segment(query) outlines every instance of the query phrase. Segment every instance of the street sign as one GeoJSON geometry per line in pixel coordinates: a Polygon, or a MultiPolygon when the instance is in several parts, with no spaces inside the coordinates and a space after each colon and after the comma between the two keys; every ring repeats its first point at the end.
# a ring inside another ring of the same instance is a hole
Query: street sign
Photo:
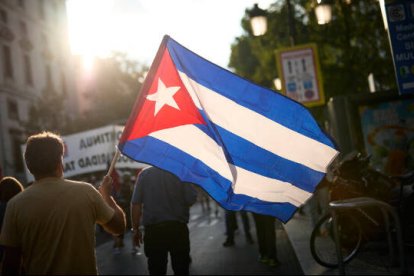
{"type": "Polygon", "coordinates": [[[276,51],[277,62],[279,75],[282,81],[282,93],[288,97],[305,105],[306,106],[315,106],[324,104],[325,100],[320,70],[319,61],[316,44],[311,43],[277,50],[276,51]]]}
{"type": "Polygon", "coordinates": [[[391,1],[385,4],[387,20],[395,70],[400,94],[414,93],[414,0],[399,0],[395,1],[391,1]]]}

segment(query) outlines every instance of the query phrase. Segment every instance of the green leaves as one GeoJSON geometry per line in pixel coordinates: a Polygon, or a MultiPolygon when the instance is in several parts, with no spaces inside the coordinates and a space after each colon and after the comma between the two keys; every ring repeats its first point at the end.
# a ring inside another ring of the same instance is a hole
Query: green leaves
{"type": "MultiPolygon", "coordinates": [[[[333,96],[360,93],[369,93],[367,77],[372,72],[378,84],[377,90],[387,90],[396,88],[393,65],[387,33],[384,29],[380,7],[377,0],[354,0],[349,4],[339,0],[333,1],[333,17],[330,23],[323,25],[317,25],[314,10],[315,3],[305,0],[291,0],[291,4],[294,9],[295,40],[297,45],[314,42],[318,45],[319,55],[324,86],[327,100],[333,96]]],[[[273,89],[273,79],[277,77],[276,59],[274,53],[276,49],[290,47],[288,20],[286,6],[286,1],[276,1],[268,10],[268,32],[261,37],[253,37],[250,31],[247,14],[242,20],[242,27],[246,32],[234,41],[229,63],[229,67],[236,73],[259,84],[273,89]]]]}

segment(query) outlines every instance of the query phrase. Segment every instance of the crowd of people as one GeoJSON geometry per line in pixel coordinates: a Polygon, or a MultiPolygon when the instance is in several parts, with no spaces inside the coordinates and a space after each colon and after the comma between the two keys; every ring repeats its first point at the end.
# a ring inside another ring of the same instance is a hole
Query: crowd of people
{"type": "MultiPolygon", "coordinates": [[[[109,172],[100,180],[91,178],[88,182],[65,179],[63,173],[64,144],[60,136],[50,132],[43,132],[28,137],[24,157],[27,168],[36,180],[25,186],[12,176],[2,177],[0,184],[0,244],[1,270],[3,275],[40,274],[85,274],[94,275],[98,274],[95,250],[95,237],[96,225],[114,237],[114,253],[117,254],[124,245],[124,235],[129,228],[132,232],[132,248],[143,246],[150,275],[166,275],[169,256],[173,272],[178,275],[188,275],[191,261],[189,229],[188,225],[191,206],[198,201],[202,204],[203,212],[211,212],[210,197],[196,185],[180,181],[174,174],[158,168],[150,166],[140,171],[137,176],[122,178],[123,184],[114,189],[113,180],[109,172]]],[[[238,229],[237,214],[241,214],[246,242],[255,244],[250,227],[249,216],[253,216],[256,229],[259,261],[272,266],[277,266],[275,218],[246,212],[225,211],[226,239],[222,246],[230,247],[235,245],[235,233],[238,229]]],[[[219,206],[214,202],[215,206],[214,215],[218,216],[219,206]]]]}

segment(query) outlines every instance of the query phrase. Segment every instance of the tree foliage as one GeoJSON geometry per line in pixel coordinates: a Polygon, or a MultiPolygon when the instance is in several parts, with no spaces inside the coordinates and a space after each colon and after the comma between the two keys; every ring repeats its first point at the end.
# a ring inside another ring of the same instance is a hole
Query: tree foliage
{"type": "MultiPolygon", "coordinates": [[[[139,66],[137,62],[129,60],[125,53],[113,53],[110,57],[96,60],[93,73],[94,76],[93,83],[87,91],[85,91],[87,99],[91,104],[87,112],[80,114],[69,114],[67,94],[58,92],[51,88],[45,89],[41,96],[34,101],[30,111],[29,120],[24,123],[29,134],[43,130],[48,130],[64,134],[87,130],[109,124],[124,124],[129,115],[141,86],[139,80],[142,81],[147,71],[147,66],[139,66]]],[[[67,93],[78,93],[78,91],[71,91],[67,93]]]]}
{"type": "Polygon", "coordinates": [[[45,130],[60,133],[64,132],[66,128],[70,125],[70,119],[67,113],[65,112],[66,94],[57,92],[52,86],[48,85],[43,91],[41,95],[31,106],[29,112],[29,120],[23,123],[25,129],[28,134],[31,134],[45,130]]]}
{"type": "Polygon", "coordinates": [[[128,59],[125,53],[116,52],[109,58],[98,60],[95,65],[95,75],[94,84],[86,93],[88,99],[92,104],[90,110],[81,116],[88,120],[86,127],[90,128],[112,123],[124,124],[129,115],[141,86],[139,79],[142,79],[147,69],[145,66],[139,67],[138,63],[128,59]]]}
{"type": "MultiPolygon", "coordinates": [[[[316,43],[318,48],[325,94],[326,99],[339,95],[348,95],[356,93],[369,93],[367,78],[369,74],[373,73],[377,82],[377,87],[381,90],[390,90],[396,88],[394,71],[388,38],[383,23],[379,2],[375,0],[352,0],[350,5],[340,0],[332,0],[333,10],[333,17],[330,23],[323,25],[317,25],[314,9],[317,1],[299,0],[289,0],[294,8],[293,16],[296,45],[311,43],[316,43]]],[[[273,88],[273,79],[278,76],[275,50],[290,47],[289,30],[286,1],[277,1],[268,8],[268,30],[265,35],[258,37],[252,35],[247,11],[241,22],[244,34],[236,38],[231,47],[229,66],[234,72],[263,86],[273,88]]]]}

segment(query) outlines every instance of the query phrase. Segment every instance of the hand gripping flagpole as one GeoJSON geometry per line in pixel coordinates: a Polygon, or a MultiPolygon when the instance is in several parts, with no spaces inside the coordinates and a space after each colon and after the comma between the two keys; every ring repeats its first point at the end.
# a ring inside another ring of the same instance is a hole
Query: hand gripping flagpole
{"type": "Polygon", "coordinates": [[[110,166],[106,175],[106,176],[110,176],[114,168],[120,154],[120,152],[118,148],[116,148],[116,151],[114,156],[111,162],[110,166]]]}

